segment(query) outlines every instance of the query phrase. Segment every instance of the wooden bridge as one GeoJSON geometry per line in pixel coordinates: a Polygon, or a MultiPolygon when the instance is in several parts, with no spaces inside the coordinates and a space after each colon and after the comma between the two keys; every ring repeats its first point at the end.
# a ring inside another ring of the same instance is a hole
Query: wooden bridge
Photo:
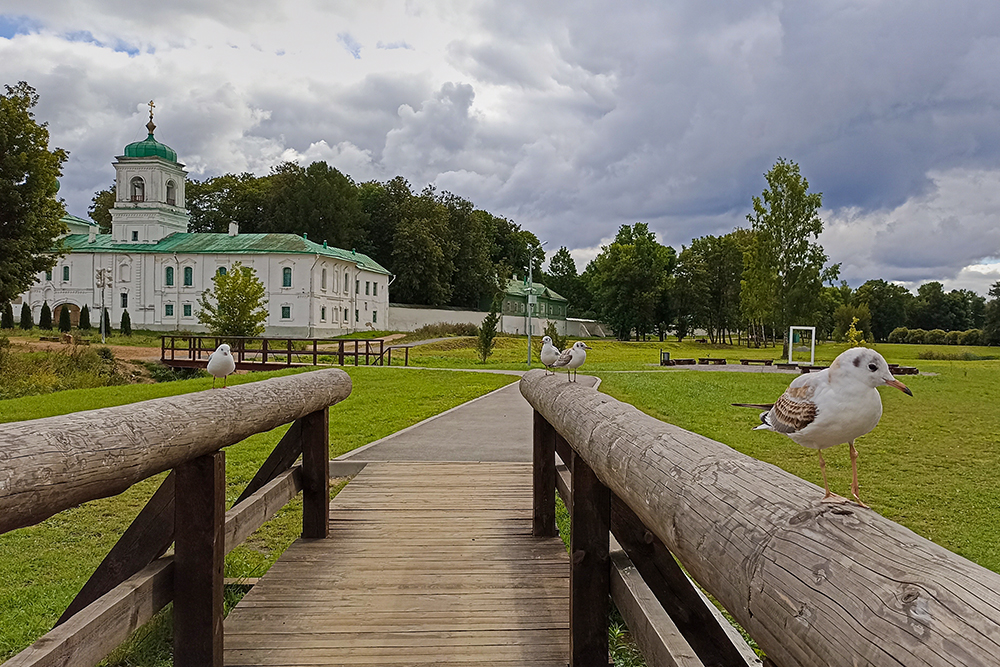
{"type": "Polygon", "coordinates": [[[392,365],[392,353],[395,348],[404,355],[403,365],[408,365],[409,346],[387,346],[382,338],[363,339],[274,337],[212,336],[169,334],[161,336],[161,363],[174,368],[206,368],[209,357],[223,342],[229,344],[238,370],[258,371],[277,370],[290,367],[329,365],[392,365]]]}
{"type": "MultiPolygon", "coordinates": [[[[164,605],[173,601],[175,666],[250,665],[540,665],[607,666],[609,598],[618,606],[650,665],[705,667],[755,664],[755,658],[688,575],[718,599],[778,666],[983,666],[1000,664],[1000,577],[865,509],[818,504],[819,488],[708,439],[660,422],[587,386],[531,371],[519,383],[527,404],[520,412],[527,461],[379,461],[376,447],[346,460],[328,461],[329,406],[350,395],[350,378],[331,368],[237,387],[28,422],[0,425],[0,533],[31,525],[67,508],[116,493],[158,472],[173,470],[53,630],[4,665],[94,665],[164,605]],[[223,621],[223,556],[301,490],[303,494],[303,533],[223,621]],[[226,512],[224,450],[247,437],[291,422],[291,427],[239,499],[226,512]],[[556,536],[555,493],[563,497],[572,524],[569,554],[556,536]],[[356,475],[330,503],[329,476],[356,475]]],[[[484,397],[434,422],[476,423],[467,406],[493,406],[484,397]]],[[[514,449],[522,443],[506,406],[499,417],[514,449]]]]}

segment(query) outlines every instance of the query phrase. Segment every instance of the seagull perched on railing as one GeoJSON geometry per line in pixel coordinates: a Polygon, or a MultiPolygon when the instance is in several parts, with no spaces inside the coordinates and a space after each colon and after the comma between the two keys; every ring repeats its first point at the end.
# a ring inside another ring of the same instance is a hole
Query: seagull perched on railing
{"type": "Polygon", "coordinates": [[[562,352],[552,365],[555,368],[567,368],[567,380],[570,381],[570,371],[572,371],[573,381],[576,379],[576,371],[586,361],[586,350],[593,349],[582,341],[578,341],[570,348],[562,352]]]}
{"type": "Polygon", "coordinates": [[[766,410],[760,414],[761,425],[753,430],[769,430],[784,434],[800,445],[817,450],[826,493],[822,501],[832,503],[847,502],[844,498],[831,493],[827,479],[822,450],[845,442],[849,443],[852,468],[852,495],[859,505],[867,507],[860,499],[856,460],[858,455],[854,445],[855,439],[870,432],[878,423],[882,414],[882,405],[877,387],[884,385],[892,386],[911,396],[911,390],[893,377],[884,358],[874,350],[856,346],[840,354],[826,370],[798,376],[774,404],[732,404],[741,407],[754,407],[766,410]]]}
{"type": "Polygon", "coordinates": [[[561,353],[561,351],[553,345],[553,342],[550,336],[544,336],[542,339],[542,347],[539,356],[541,362],[549,371],[558,359],[561,353]]]}
{"type": "Polygon", "coordinates": [[[221,378],[225,379],[223,388],[226,388],[227,377],[235,371],[236,364],[231,352],[231,347],[227,344],[223,343],[210,355],[207,366],[207,370],[213,377],[213,390],[215,386],[216,379],[221,378]]]}

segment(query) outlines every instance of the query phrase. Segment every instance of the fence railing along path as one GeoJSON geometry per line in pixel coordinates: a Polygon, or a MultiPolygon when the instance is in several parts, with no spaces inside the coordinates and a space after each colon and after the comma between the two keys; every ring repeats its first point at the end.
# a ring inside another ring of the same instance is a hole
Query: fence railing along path
{"type": "Polygon", "coordinates": [[[340,369],[327,369],[232,387],[37,420],[0,424],[0,533],[31,525],[81,503],[118,494],[133,484],[167,470],[172,471],[74,600],[54,629],[5,663],[5,667],[96,664],[164,606],[173,601],[174,663],[177,667],[221,666],[223,641],[223,557],[298,493],[303,492],[303,538],[324,538],[329,530],[328,408],[351,394],[351,379],[340,369]],[[287,423],[293,423],[232,508],[226,512],[225,447],[287,423]]]}
{"type": "Polygon", "coordinates": [[[541,535],[554,533],[553,499],[557,488],[569,508],[571,519],[571,665],[604,665],[607,619],[599,611],[610,592],[618,602],[627,584],[617,563],[627,556],[639,576],[631,580],[650,591],[618,605],[647,656],[658,656],[653,664],[699,665],[734,664],[716,651],[725,642],[705,615],[703,600],[674,559],[728,610],[778,667],[854,667],[859,665],[920,667],[995,666],[1000,664],[1000,576],[929,541],[872,511],[853,505],[823,505],[819,488],[774,466],[738,453],[725,445],[658,420],[595,390],[534,370],[521,379],[521,392],[535,410],[535,533],[541,535]],[[609,548],[609,528],[624,553],[609,548]],[[557,466],[556,452],[565,465],[557,466]]]}
{"type": "MultiPolygon", "coordinates": [[[[229,344],[236,363],[237,370],[278,370],[292,366],[341,365],[391,365],[393,347],[385,345],[385,341],[379,338],[365,339],[275,337],[262,337],[179,335],[169,334],[161,336],[161,363],[176,368],[206,368],[210,355],[223,343],[229,344]]],[[[404,348],[403,365],[408,365],[409,348],[404,348]]]]}

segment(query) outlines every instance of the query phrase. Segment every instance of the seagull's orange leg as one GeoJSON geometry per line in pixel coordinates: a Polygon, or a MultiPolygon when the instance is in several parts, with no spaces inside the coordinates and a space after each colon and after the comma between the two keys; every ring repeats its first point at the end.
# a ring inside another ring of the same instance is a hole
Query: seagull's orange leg
{"type": "Polygon", "coordinates": [[[852,494],[857,504],[868,509],[869,506],[862,501],[859,496],[859,486],[856,461],[858,457],[858,454],[854,446],[854,441],[850,440],[850,455],[852,466],[852,494]]]}
{"type": "Polygon", "coordinates": [[[822,456],[821,450],[817,449],[817,453],[819,458],[824,485],[826,493],[821,502],[828,503],[838,504],[847,502],[848,501],[844,498],[831,492],[829,486],[826,473],[826,466],[824,458],[822,456]]]}

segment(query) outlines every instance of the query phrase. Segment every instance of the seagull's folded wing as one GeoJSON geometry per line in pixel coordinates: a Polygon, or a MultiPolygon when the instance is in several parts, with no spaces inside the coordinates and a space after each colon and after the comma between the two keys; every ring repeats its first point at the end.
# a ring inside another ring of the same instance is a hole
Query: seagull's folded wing
{"type": "Polygon", "coordinates": [[[775,403],[773,407],[763,417],[763,421],[775,431],[781,433],[792,433],[800,431],[813,422],[816,417],[817,411],[816,405],[811,400],[811,391],[809,397],[797,396],[790,391],[786,391],[775,403]]]}
{"type": "Polygon", "coordinates": [[[560,367],[564,366],[569,363],[573,356],[572,351],[572,347],[562,352],[556,360],[552,365],[555,367],[560,367]]]}

